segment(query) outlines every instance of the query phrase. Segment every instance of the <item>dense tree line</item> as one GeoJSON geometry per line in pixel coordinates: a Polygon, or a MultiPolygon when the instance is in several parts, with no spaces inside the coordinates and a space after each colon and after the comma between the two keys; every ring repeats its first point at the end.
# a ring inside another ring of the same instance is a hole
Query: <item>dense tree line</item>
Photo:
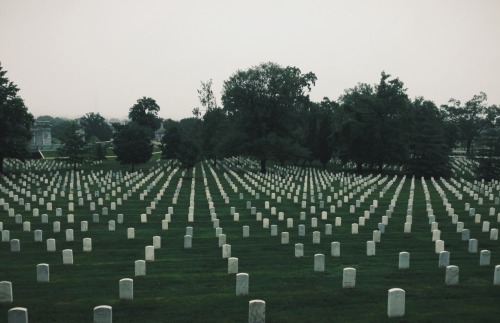
{"type": "MultiPolygon", "coordinates": [[[[314,72],[302,73],[299,68],[269,63],[264,63],[245,70],[238,70],[223,83],[222,106],[218,106],[212,87],[212,80],[201,82],[201,88],[197,90],[200,106],[193,109],[193,117],[178,121],[161,119],[158,115],[160,108],[154,99],[147,97],[140,98],[129,110],[129,120],[124,123],[109,123],[98,113],[88,113],[75,122],[71,120],[42,116],[39,120],[51,121],[53,125],[53,137],[63,145],[58,151],[75,164],[92,150],[95,158],[105,158],[106,146],[101,143],[113,140],[113,148],[119,162],[133,166],[148,161],[153,154],[153,141],[158,129],[165,131],[157,144],[163,158],[176,162],[188,170],[201,160],[210,159],[215,166],[218,159],[231,156],[247,156],[259,160],[261,172],[266,172],[269,159],[282,164],[308,165],[317,162],[326,167],[331,160],[355,166],[358,170],[380,170],[386,165],[400,165],[408,174],[427,177],[451,175],[450,155],[460,147],[468,157],[477,158],[477,175],[488,179],[500,177],[500,107],[487,104],[487,95],[481,92],[465,103],[452,99],[441,107],[423,97],[409,98],[403,81],[382,71],[378,84],[359,83],[348,89],[335,101],[326,97],[320,102],[313,102],[308,95],[317,80],[314,72]],[[79,130],[84,136],[75,135],[79,130]]],[[[1,94],[0,159],[26,157],[26,146],[30,139],[29,128],[33,120],[17,93],[17,87],[7,80],[0,66],[1,94]]]]}

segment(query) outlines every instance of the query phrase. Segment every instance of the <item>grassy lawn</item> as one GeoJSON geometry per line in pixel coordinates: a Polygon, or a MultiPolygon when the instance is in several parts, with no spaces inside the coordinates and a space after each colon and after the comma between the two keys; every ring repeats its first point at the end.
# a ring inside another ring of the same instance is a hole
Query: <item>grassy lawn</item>
{"type": "MultiPolygon", "coordinates": [[[[265,176],[249,171],[258,167],[248,162],[238,166],[233,160],[221,163],[215,168],[208,163],[199,164],[191,177],[159,160],[152,161],[132,174],[128,168],[111,159],[73,173],[58,161],[39,161],[39,166],[30,166],[31,173],[1,179],[1,198],[25,221],[31,221],[31,231],[27,232],[0,205],[0,220],[12,239],[21,240],[21,253],[11,253],[9,242],[0,242],[0,281],[12,281],[14,302],[0,305],[0,322],[6,321],[8,308],[27,307],[30,322],[92,322],[93,308],[99,305],[112,305],[114,322],[247,322],[249,300],[260,299],[266,301],[266,322],[387,322],[387,290],[396,287],[406,290],[405,317],[391,321],[420,322],[498,322],[500,315],[500,286],[493,286],[494,266],[500,264],[499,240],[490,240],[490,234],[464,210],[468,202],[491,228],[498,228],[499,206],[477,191],[485,199],[482,205],[463,190],[468,180],[424,181],[430,193],[432,207],[446,250],[451,253],[450,264],[460,266],[459,286],[445,286],[445,268],[439,268],[427,214],[424,188],[420,180],[406,177],[392,175],[333,173],[313,168],[275,167],[265,176]],[[239,273],[249,273],[249,296],[235,296],[235,274],[227,274],[227,259],[223,259],[211,218],[210,200],[233,255],[239,259],[239,273]],[[479,240],[478,253],[468,253],[468,241],[463,241],[446,210],[444,197],[474,238],[479,240]],[[366,256],[366,242],[370,240],[394,198],[394,210],[373,256],[366,256]],[[161,236],[161,248],[155,251],[155,260],[146,264],[146,276],[135,277],[134,262],[145,258],[145,247],[153,244],[153,236],[161,236]],[[118,283],[121,278],[134,278],[134,301],[119,300],[118,283]],[[9,196],[8,190],[49,216],[49,223],[44,223],[9,196]],[[352,289],[342,289],[342,270],[347,267],[356,268],[356,286],[352,289]],[[351,227],[374,201],[378,200],[378,206],[355,235],[351,233],[351,227]],[[278,228],[278,235],[273,237],[247,206],[247,202],[278,228]],[[36,283],[36,266],[40,263],[50,264],[50,283],[36,283]],[[410,269],[398,270],[398,255],[402,250],[410,253],[410,269]],[[412,191],[412,233],[402,232],[412,191]],[[324,272],[314,272],[314,255],[320,253],[326,256],[324,272]],[[184,250],[183,242],[187,226],[193,227],[193,248],[184,250]],[[479,266],[479,252],[484,249],[491,251],[491,266],[479,266]],[[62,265],[63,249],[73,249],[74,265],[62,265]],[[108,221],[117,219],[118,214],[124,214],[124,222],[116,225],[116,231],[108,231],[108,221]],[[162,230],[162,222],[169,207],[174,208],[168,230],[162,230]],[[341,243],[341,257],[331,257],[331,244],[334,240],[341,243]],[[82,252],[83,238],[92,238],[93,252],[82,252]],[[304,244],[304,257],[295,258],[294,243],[304,244]],[[45,240],[55,238],[57,252],[47,252],[45,240]],[[45,192],[45,204],[54,196],[52,212],[38,202],[45,192]],[[123,203],[102,216],[102,208],[111,206],[120,197],[123,203]],[[65,229],[74,229],[74,242],[66,242],[65,229]],[[322,232],[320,244],[312,243],[313,230],[322,232]],[[194,206],[194,222],[187,222],[191,198],[194,206]],[[281,232],[289,232],[291,242],[281,245],[281,232]],[[34,242],[34,232],[43,229],[43,242],[34,242]],[[74,212],[68,212],[69,195],[73,191],[74,212]],[[363,195],[364,200],[352,215],[349,210],[363,195]],[[127,228],[135,227],[135,239],[127,239],[127,228]],[[239,221],[234,221],[230,211],[231,206],[241,215],[239,221]],[[88,221],[88,232],[80,232],[80,221],[88,221]],[[333,235],[325,235],[325,224],[333,224],[333,235]],[[250,226],[250,237],[242,238],[242,228],[250,226]],[[53,232],[53,221],[60,221],[61,232],[53,232]],[[299,236],[298,227],[302,223],[306,228],[306,236],[299,236]],[[266,201],[277,210],[275,216],[264,206],[266,201]],[[337,203],[350,193],[353,197],[339,207],[337,203]],[[91,211],[87,193],[96,204],[96,211],[91,211]],[[146,224],[141,222],[141,215],[151,210],[146,224]],[[26,190],[38,196],[35,202],[26,196],[26,190]],[[74,214],[75,223],[67,223],[67,213],[74,214]],[[101,213],[99,223],[93,223],[93,213],[101,213]],[[311,228],[312,217],[317,217],[318,228],[311,228]],[[342,226],[335,226],[335,217],[342,217],[342,226]],[[57,218],[55,208],[62,208],[63,216],[57,218]],[[287,218],[293,218],[293,228],[287,228],[287,218]],[[78,191],[82,193],[83,205],[78,205],[78,191]],[[496,207],[495,216],[489,216],[490,207],[496,207]],[[451,188],[463,194],[461,201],[451,188]],[[278,220],[278,212],[284,212],[284,220],[278,220]],[[327,211],[328,219],[322,220],[322,211],[327,211]],[[306,219],[301,221],[300,212],[306,212],[306,219]],[[336,206],[335,213],[330,213],[330,205],[336,206]],[[156,198],[155,209],[148,209],[156,198]],[[103,205],[97,205],[99,197],[103,199],[103,205]],[[309,206],[317,207],[313,215],[309,206]],[[126,200],[122,196],[130,190],[126,200]],[[300,206],[306,200],[306,209],[300,206]]],[[[499,188],[497,183],[491,193],[499,197],[499,188]]]]}

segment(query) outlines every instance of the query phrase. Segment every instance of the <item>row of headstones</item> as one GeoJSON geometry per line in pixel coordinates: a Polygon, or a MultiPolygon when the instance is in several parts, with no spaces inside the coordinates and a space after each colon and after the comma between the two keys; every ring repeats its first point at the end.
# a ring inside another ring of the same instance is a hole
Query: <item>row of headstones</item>
{"type": "MultiPolygon", "coordinates": [[[[400,317],[404,316],[405,310],[405,290],[397,288],[388,289],[388,299],[387,314],[389,318],[400,317]]],[[[249,275],[246,273],[237,273],[238,262],[237,258],[228,258],[228,273],[236,273],[236,296],[249,295],[249,275]]],[[[249,322],[265,322],[265,302],[261,300],[251,300],[249,303],[249,314],[248,318],[249,322]]],[[[133,300],[133,279],[127,278],[119,280],[119,298],[122,300],[133,300]]],[[[112,307],[105,305],[94,307],[94,322],[112,322],[112,307]]],[[[26,308],[16,307],[8,311],[8,323],[28,322],[28,313],[26,308]]],[[[342,288],[354,288],[356,283],[356,270],[353,268],[343,268],[342,288]]],[[[459,268],[456,266],[446,266],[445,284],[448,286],[458,285],[459,279],[459,268]]],[[[11,282],[3,281],[0,284],[0,303],[13,303],[11,282]]],[[[494,285],[500,285],[500,265],[495,267],[494,280],[494,285]]],[[[41,264],[37,266],[37,277],[39,273],[39,267],[42,274],[46,272],[47,276],[47,280],[42,281],[48,281],[48,264],[41,264]]]]}
{"type": "MultiPolygon", "coordinates": [[[[116,204],[121,205],[121,199],[118,199],[117,202],[112,202],[111,205],[111,209],[116,209],[116,204]]],[[[74,210],[74,203],[70,203],[69,202],[68,207],[70,211],[74,210]]],[[[52,203],[48,202],[50,203],[47,203],[47,208],[48,210],[52,210],[52,203]]],[[[46,204],[45,203],[43,198],[41,198],[37,201],[42,205],[46,204]]],[[[95,211],[95,202],[91,202],[91,209],[95,211]]],[[[33,201],[36,201],[36,195],[32,195],[28,192],[30,196],[31,196],[33,201]]],[[[98,198],[98,204],[101,205],[103,204],[102,198],[98,198]]],[[[81,197],[79,200],[79,205],[83,205],[83,200],[81,197]]],[[[56,209],[56,216],[58,214],[57,213],[61,213],[61,209],[60,208],[56,209]]],[[[31,205],[26,205],[25,208],[31,208],[31,205]]],[[[34,213],[38,213],[38,209],[34,209],[34,213]]],[[[10,194],[8,195],[13,195],[12,191],[9,191],[10,194]]],[[[80,197],[82,191],[78,191],[80,197]]],[[[120,189],[122,188],[118,187],[118,191],[122,190],[120,189]]],[[[72,192],[71,194],[70,192],[70,197],[73,196],[72,192]]],[[[3,198],[0,202],[4,203],[3,198]]],[[[105,214],[107,210],[107,207],[104,211],[105,214]]],[[[64,194],[64,191],[61,191],[61,194],[64,194]]],[[[49,193],[45,192],[43,193],[47,193],[46,196],[49,193]]],[[[126,199],[126,197],[124,194],[124,198],[126,199]]],[[[23,201],[24,203],[24,199],[20,199],[23,201]]],[[[130,196],[131,194],[133,192],[130,192],[130,196]]],[[[4,208],[6,207],[4,204],[4,208]]],[[[36,216],[36,214],[33,215],[36,216]]],[[[143,183],[142,181],[141,184],[143,183]]]]}
{"type": "MultiPolygon", "coordinates": [[[[265,302],[261,300],[250,300],[249,302],[248,323],[265,323],[265,302]]],[[[93,323],[112,323],[113,319],[112,311],[112,307],[107,305],[101,305],[93,308],[93,323]]],[[[7,319],[7,323],[28,323],[28,309],[21,307],[16,307],[8,310],[7,319]]]]}

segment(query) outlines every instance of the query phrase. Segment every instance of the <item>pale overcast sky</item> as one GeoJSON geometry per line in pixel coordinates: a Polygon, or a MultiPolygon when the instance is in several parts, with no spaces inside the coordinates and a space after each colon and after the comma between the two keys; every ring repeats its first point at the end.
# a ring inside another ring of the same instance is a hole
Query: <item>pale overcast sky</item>
{"type": "Polygon", "coordinates": [[[500,104],[500,0],[357,0],[353,1],[319,0],[282,1],[194,0],[0,0],[0,61],[9,79],[18,85],[30,111],[34,116],[47,115],[77,118],[88,112],[97,112],[106,117],[124,118],[133,104],[143,96],[153,97],[161,107],[160,117],[178,119],[192,116],[191,110],[199,105],[197,94],[201,81],[212,79],[219,104],[223,82],[239,69],[245,70],[262,62],[272,61],[284,66],[296,66],[304,73],[313,71],[318,79],[310,97],[317,102],[326,96],[335,100],[346,90],[359,82],[377,83],[383,70],[403,81],[411,98],[423,96],[439,105],[453,97],[464,102],[481,91],[488,94],[488,104],[500,104]]]}

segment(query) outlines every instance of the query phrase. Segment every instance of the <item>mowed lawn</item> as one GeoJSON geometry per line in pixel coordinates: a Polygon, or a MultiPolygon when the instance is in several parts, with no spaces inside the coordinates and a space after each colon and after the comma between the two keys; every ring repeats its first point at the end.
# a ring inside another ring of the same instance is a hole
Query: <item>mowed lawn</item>
{"type": "Polygon", "coordinates": [[[497,322],[500,318],[500,286],[493,286],[494,269],[500,262],[499,241],[490,239],[491,231],[483,232],[483,221],[488,221],[491,229],[498,229],[500,208],[490,196],[499,197],[499,183],[482,183],[458,178],[425,180],[393,175],[334,173],[313,168],[272,167],[266,175],[259,174],[255,163],[233,159],[221,162],[215,167],[208,163],[198,164],[193,174],[171,167],[169,162],[156,161],[133,174],[109,161],[75,173],[63,167],[64,163],[51,160],[50,169],[30,166],[30,172],[2,178],[0,198],[8,207],[0,206],[1,229],[9,231],[9,240],[20,239],[21,252],[11,252],[10,241],[0,241],[0,281],[12,282],[13,303],[0,304],[0,322],[7,321],[7,311],[14,307],[27,307],[30,322],[92,322],[94,306],[111,305],[115,322],[247,322],[249,300],[259,299],[266,301],[266,322],[387,322],[387,293],[392,287],[406,290],[405,316],[392,321],[425,322],[497,322]],[[446,250],[450,252],[450,264],[460,268],[459,286],[445,286],[445,268],[439,268],[429,220],[423,184],[427,187],[433,212],[446,250]],[[249,295],[235,296],[236,274],[228,274],[228,260],[224,259],[213,221],[216,217],[231,249],[231,256],[238,258],[238,272],[249,274],[249,295]],[[161,248],[155,250],[155,260],[146,262],[146,276],[135,276],[134,261],[145,259],[145,247],[153,244],[153,236],[161,236],[161,248]],[[393,200],[394,209],[376,247],[376,256],[367,256],[367,245],[393,200]],[[468,252],[468,241],[463,241],[446,207],[446,202],[478,243],[478,253],[468,252]],[[119,299],[119,279],[134,279],[134,300],[119,299]],[[351,289],[342,289],[342,272],[347,267],[356,268],[356,286],[351,289]],[[41,263],[50,264],[50,283],[37,283],[36,266],[41,263]],[[410,269],[398,269],[398,256],[403,250],[410,253],[410,269]],[[325,272],[314,272],[314,254],[325,254],[325,272]],[[355,235],[351,233],[352,227],[374,204],[378,204],[355,235]],[[490,266],[479,266],[480,250],[491,250],[490,266]],[[62,253],[64,249],[73,249],[74,265],[63,265],[62,253]],[[186,227],[193,227],[192,248],[184,249],[186,227]],[[258,213],[272,225],[277,225],[277,236],[271,236],[271,231],[253,213],[258,213]],[[413,211],[411,233],[403,232],[409,208],[413,211]],[[330,244],[340,242],[341,257],[332,257],[330,244]],[[109,231],[108,220],[117,221],[118,214],[123,214],[123,223],[116,222],[116,231],[109,231]],[[46,241],[49,237],[56,240],[56,252],[47,252],[46,241]],[[83,238],[92,238],[92,252],[83,252],[83,238]],[[295,257],[295,243],[304,244],[304,257],[295,257]],[[34,242],[34,230],[43,230],[43,242],[34,242]],[[466,210],[466,202],[482,217],[479,221],[466,210]],[[170,221],[167,231],[161,228],[170,206],[170,221]],[[74,241],[66,241],[66,229],[74,229],[74,241]],[[289,232],[289,244],[281,244],[281,232],[289,232]],[[135,239],[127,239],[127,228],[135,228],[135,239]],[[320,231],[320,243],[313,243],[313,231],[320,231]],[[250,226],[250,237],[243,238],[243,226],[250,226]],[[60,221],[61,232],[53,232],[54,221],[60,221]],[[81,232],[81,221],[88,221],[88,231],[81,232]],[[188,222],[190,205],[194,208],[193,221],[188,222]],[[332,235],[325,234],[326,224],[332,224],[332,235]],[[300,237],[298,227],[305,224],[305,235],[300,237]],[[360,206],[351,213],[350,208],[358,199],[360,206]],[[30,231],[22,230],[25,221],[30,221],[30,231]],[[464,189],[475,189],[477,200],[464,189]],[[240,215],[235,222],[231,207],[240,215]],[[335,217],[341,217],[342,225],[336,226],[335,217]],[[74,212],[68,209],[68,202],[74,202],[74,212]],[[74,222],[68,224],[68,214],[73,214],[74,222]],[[42,223],[43,214],[48,214],[48,223],[42,223]],[[56,216],[56,208],[62,208],[62,216],[56,216]],[[34,216],[33,208],[39,208],[39,216],[34,216]],[[146,214],[147,222],[141,222],[141,214],[146,214]],[[94,222],[94,214],[99,214],[99,222],[94,222]],[[108,215],[103,215],[103,207],[108,208],[108,215]],[[95,210],[90,209],[91,202],[95,203],[95,210]],[[50,201],[53,210],[46,210],[50,201]],[[312,227],[314,217],[318,227],[312,227]],[[110,207],[117,202],[115,211],[110,207]],[[83,200],[80,206],[78,193],[83,200]]]}

